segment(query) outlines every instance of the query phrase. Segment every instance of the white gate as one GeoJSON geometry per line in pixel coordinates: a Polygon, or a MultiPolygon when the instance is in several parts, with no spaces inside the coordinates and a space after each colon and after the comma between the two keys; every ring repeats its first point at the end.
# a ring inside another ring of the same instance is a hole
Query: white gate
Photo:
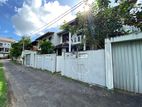
{"type": "Polygon", "coordinates": [[[134,41],[128,41],[116,43],[112,43],[112,52],[113,58],[112,56],[113,64],[113,69],[114,87],[116,88],[129,91],[138,93],[142,93],[142,40],[136,40],[134,41]]]}

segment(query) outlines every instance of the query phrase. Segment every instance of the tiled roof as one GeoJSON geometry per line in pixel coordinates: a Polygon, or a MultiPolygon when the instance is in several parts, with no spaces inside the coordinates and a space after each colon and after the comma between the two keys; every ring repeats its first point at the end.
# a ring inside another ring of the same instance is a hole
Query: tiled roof
{"type": "Polygon", "coordinates": [[[15,40],[8,38],[6,38],[0,37],[0,42],[7,42],[11,43],[16,42],[15,40]]]}

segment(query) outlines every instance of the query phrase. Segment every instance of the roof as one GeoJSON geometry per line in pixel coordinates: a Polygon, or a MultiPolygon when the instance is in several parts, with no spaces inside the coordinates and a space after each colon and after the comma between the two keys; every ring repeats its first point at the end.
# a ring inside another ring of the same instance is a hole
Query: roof
{"type": "Polygon", "coordinates": [[[64,30],[57,33],[57,35],[59,35],[64,34],[69,32],[64,30]]]}
{"type": "Polygon", "coordinates": [[[54,32],[47,32],[47,33],[41,36],[34,41],[42,39],[46,37],[50,36],[54,34],[54,32]]]}
{"type": "MultiPolygon", "coordinates": [[[[74,19],[68,22],[66,22],[70,25],[75,25],[77,23],[77,19],[74,19]]],[[[56,34],[60,35],[68,32],[69,31],[63,30],[59,32],[56,34]]]]}
{"type": "Polygon", "coordinates": [[[11,43],[16,42],[14,39],[8,38],[0,37],[0,42],[7,42],[11,43]]]}

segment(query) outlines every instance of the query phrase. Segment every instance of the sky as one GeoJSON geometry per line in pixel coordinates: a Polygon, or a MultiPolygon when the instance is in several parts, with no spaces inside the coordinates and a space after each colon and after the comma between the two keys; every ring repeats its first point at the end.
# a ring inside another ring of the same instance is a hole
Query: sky
{"type": "MultiPolygon", "coordinates": [[[[19,40],[22,36],[27,35],[31,37],[33,41],[33,39],[37,38],[37,35],[33,34],[35,32],[40,28],[48,23],[66,11],[70,9],[71,9],[71,7],[78,3],[81,0],[0,0],[0,37],[7,37],[12,38],[16,40],[19,40]]],[[[47,28],[46,31],[44,31],[38,32],[38,36],[43,34],[48,31],[53,31],[55,32],[59,31],[59,26],[65,21],[63,20],[69,21],[75,18],[75,12],[79,11],[82,10],[82,9],[83,6],[79,8],[74,12],[72,12],[65,17],[64,18],[53,25],[47,28]]],[[[94,0],[89,0],[92,1],[94,0]]]]}
{"type": "MultiPolygon", "coordinates": [[[[0,37],[7,37],[12,38],[16,40],[18,40],[22,37],[20,36],[27,35],[32,37],[30,38],[36,38],[37,36],[38,35],[32,34],[30,34],[36,31],[43,26],[57,17],[61,14],[68,10],[73,6],[79,2],[79,0],[0,0],[0,37]]],[[[72,12],[55,24],[51,26],[46,30],[49,31],[58,31],[57,27],[58,28],[64,21],[64,20],[69,21],[75,18],[75,14],[72,12]]],[[[44,31],[38,32],[40,35],[46,32],[44,31]]]]}

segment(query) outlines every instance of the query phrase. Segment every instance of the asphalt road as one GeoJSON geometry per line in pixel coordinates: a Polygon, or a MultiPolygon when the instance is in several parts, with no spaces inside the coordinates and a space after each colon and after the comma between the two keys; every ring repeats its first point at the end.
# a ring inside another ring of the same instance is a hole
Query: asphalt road
{"type": "Polygon", "coordinates": [[[8,79],[11,92],[12,102],[12,107],[142,107],[142,95],[126,93],[110,91],[105,90],[107,89],[96,87],[97,86],[90,87],[81,83],[67,79],[58,75],[54,75],[46,71],[46,72],[39,70],[25,67],[21,65],[14,64],[11,62],[5,59],[4,63],[7,79],[8,79]]]}

